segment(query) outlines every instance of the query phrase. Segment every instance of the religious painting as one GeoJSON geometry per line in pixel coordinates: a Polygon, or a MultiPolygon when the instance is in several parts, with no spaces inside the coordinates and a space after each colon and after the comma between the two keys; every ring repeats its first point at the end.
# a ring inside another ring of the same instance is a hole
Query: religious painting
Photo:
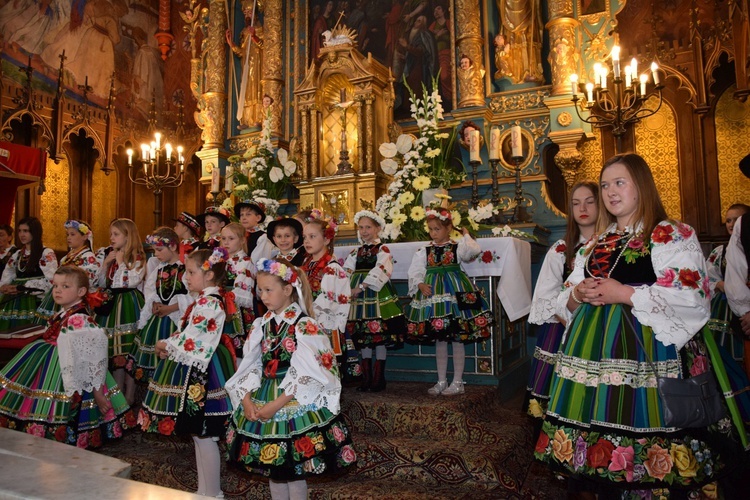
{"type": "Polygon", "coordinates": [[[578,7],[577,11],[579,17],[586,16],[597,16],[609,11],[609,6],[610,0],[578,0],[578,7]]]}
{"type": "Polygon", "coordinates": [[[449,0],[429,2],[425,0],[313,0],[310,4],[307,27],[308,63],[319,54],[325,40],[325,32],[333,29],[337,24],[343,24],[355,31],[357,35],[355,45],[362,54],[371,53],[373,57],[390,69],[393,75],[395,92],[394,113],[397,119],[410,117],[410,88],[419,99],[422,95],[422,84],[431,91],[433,79],[437,79],[443,107],[446,112],[452,110],[454,70],[453,51],[455,36],[453,32],[453,2],[449,0]]]}
{"type": "MultiPolygon", "coordinates": [[[[55,0],[44,2],[23,0],[19,1],[0,2],[0,31],[3,35],[3,56],[7,64],[17,67],[26,66],[30,60],[36,76],[41,79],[43,87],[54,90],[62,58],[64,53],[64,84],[72,93],[82,95],[85,84],[87,97],[93,104],[106,105],[114,75],[115,104],[123,112],[146,118],[152,99],[160,110],[165,102],[180,104],[187,90],[187,82],[180,84],[173,81],[165,85],[166,67],[185,66],[183,71],[189,72],[189,57],[166,63],[162,58],[154,35],[158,29],[159,13],[158,3],[148,0],[55,0]]],[[[190,50],[181,45],[184,36],[181,29],[173,29],[176,39],[168,53],[170,57],[176,50],[190,50]]],[[[171,25],[180,26],[177,12],[172,11],[171,25]]]]}

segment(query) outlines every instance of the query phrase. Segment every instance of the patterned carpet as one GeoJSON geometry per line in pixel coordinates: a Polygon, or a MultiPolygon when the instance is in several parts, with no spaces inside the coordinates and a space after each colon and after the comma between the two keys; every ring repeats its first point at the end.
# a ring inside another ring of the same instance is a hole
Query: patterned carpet
{"type": "MultiPolygon", "coordinates": [[[[385,393],[361,393],[345,388],[342,400],[343,411],[352,430],[358,456],[357,469],[339,477],[313,479],[309,481],[311,499],[461,499],[516,499],[525,498],[556,499],[565,497],[564,484],[554,478],[545,467],[533,461],[531,452],[535,438],[528,419],[520,410],[520,401],[499,404],[496,389],[485,386],[467,386],[465,395],[452,398],[427,396],[425,383],[391,383],[385,393]]],[[[132,479],[194,492],[198,486],[192,441],[133,432],[120,441],[106,445],[100,452],[130,462],[133,466],[132,479]]],[[[267,483],[238,470],[222,465],[222,486],[227,498],[270,498],[267,483]]]]}

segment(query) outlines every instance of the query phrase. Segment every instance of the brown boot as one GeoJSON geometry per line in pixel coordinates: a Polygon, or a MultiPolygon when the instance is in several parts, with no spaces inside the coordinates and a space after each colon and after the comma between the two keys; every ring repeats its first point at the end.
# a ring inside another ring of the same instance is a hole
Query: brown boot
{"type": "Polygon", "coordinates": [[[372,359],[363,359],[361,364],[362,370],[362,383],[356,390],[361,392],[365,392],[371,390],[372,378],[372,359]]]}
{"type": "Polygon", "coordinates": [[[370,387],[370,392],[378,392],[383,391],[386,387],[385,372],[385,368],[386,360],[376,360],[375,363],[373,375],[373,381],[370,387]]]}

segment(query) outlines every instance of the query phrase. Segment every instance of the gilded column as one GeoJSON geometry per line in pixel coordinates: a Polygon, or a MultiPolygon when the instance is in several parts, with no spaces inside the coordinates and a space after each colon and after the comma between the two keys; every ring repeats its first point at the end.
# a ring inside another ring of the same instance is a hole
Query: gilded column
{"type": "Polygon", "coordinates": [[[225,0],[211,0],[209,4],[209,18],[206,39],[204,40],[205,50],[204,91],[199,102],[200,113],[199,120],[199,125],[203,129],[202,138],[204,142],[203,149],[216,148],[222,148],[226,137],[226,115],[227,111],[226,78],[227,69],[226,64],[226,51],[225,34],[227,27],[225,0]]]}
{"type": "Polygon", "coordinates": [[[361,96],[358,100],[358,106],[357,110],[358,118],[358,165],[357,172],[362,173],[367,171],[367,166],[366,162],[365,149],[367,129],[365,125],[365,101],[361,96]]]}
{"type": "Polygon", "coordinates": [[[560,168],[568,188],[571,188],[575,182],[579,170],[584,158],[582,153],[576,148],[575,144],[568,144],[566,148],[561,147],[561,148],[554,158],[555,164],[560,168]]]}
{"type": "Polygon", "coordinates": [[[284,82],[283,78],[284,72],[282,58],[283,22],[283,9],[282,0],[269,0],[264,6],[264,38],[262,84],[263,92],[273,98],[272,127],[272,135],[281,136],[284,110],[284,99],[283,92],[284,82]]]}
{"type": "Polygon", "coordinates": [[[546,25],[549,34],[550,46],[548,61],[551,65],[552,81],[552,96],[571,94],[570,75],[577,72],[580,61],[580,45],[577,41],[577,33],[578,21],[572,17],[573,13],[573,0],[550,0],[548,7],[549,21],[546,25]]]}
{"type": "Polygon", "coordinates": [[[374,143],[374,138],[373,134],[374,130],[373,119],[373,105],[374,99],[372,95],[368,95],[365,102],[366,137],[366,143],[365,143],[367,154],[367,172],[375,172],[374,159],[373,151],[375,150],[374,143]]]}
{"type": "Polygon", "coordinates": [[[319,139],[317,110],[315,105],[310,105],[309,109],[310,119],[310,129],[311,133],[310,150],[309,179],[312,180],[318,176],[318,143],[319,139]]]}
{"type": "Polygon", "coordinates": [[[309,157],[308,153],[309,149],[310,135],[308,131],[308,121],[307,106],[302,106],[300,110],[301,134],[301,162],[302,170],[301,174],[304,180],[308,180],[311,178],[309,165],[308,161],[309,157]]]}
{"type": "Polygon", "coordinates": [[[461,34],[456,39],[459,57],[458,80],[459,97],[458,108],[484,105],[485,92],[483,78],[485,71],[483,57],[483,39],[481,35],[480,9],[478,0],[456,0],[455,4],[456,22],[456,32],[461,34]],[[469,66],[461,69],[460,60],[465,56],[469,58],[469,66]]]}

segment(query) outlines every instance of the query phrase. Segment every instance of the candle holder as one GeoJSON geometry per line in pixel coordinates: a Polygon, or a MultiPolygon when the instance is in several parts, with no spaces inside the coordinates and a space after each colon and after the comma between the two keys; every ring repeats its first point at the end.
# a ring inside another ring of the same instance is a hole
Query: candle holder
{"type": "Polygon", "coordinates": [[[479,202],[478,187],[478,167],[482,162],[474,160],[469,162],[471,166],[472,170],[472,187],[471,202],[472,208],[476,210],[478,206],[479,202]]]}
{"type": "Polygon", "coordinates": [[[515,195],[514,199],[515,205],[511,219],[510,224],[530,222],[531,218],[526,209],[526,200],[523,194],[523,191],[521,179],[521,165],[524,160],[524,156],[513,156],[512,160],[515,165],[515,195]]]}
{"type": "Polygon", "coordinates": [[[352,165],[349,161],[349,153],[347,143],[347,138],[346,129],[347,121],[346,117],[348,108],[353,104],[353,101],[346,101],[346,89],[341,89],[341,102],[337,105],[341,110],[341,150],[339,156],[340,161],[337,165],[336,175],[340,175],[353,173],[352,165]]]}
{"type": "MultiPolygon", "coordinates": [[[[500,200],[498,177],[498,167],[499,159],[490,159],[491,177],[492,181],[491,186],[492,197],[491,198],[491,203],[496,210],[499,210],[500,200]]],[[[497,224],[504,223],[505,219],[499,211],[490,218],[490,223],[497,224]]]]}
{"type": "Polygon", "coordinates": [[[221,206],[225,200],[229,197],[227,193],[223,191],[209,191],[206,196],[206,202],[214,206],[221,206]]]}

